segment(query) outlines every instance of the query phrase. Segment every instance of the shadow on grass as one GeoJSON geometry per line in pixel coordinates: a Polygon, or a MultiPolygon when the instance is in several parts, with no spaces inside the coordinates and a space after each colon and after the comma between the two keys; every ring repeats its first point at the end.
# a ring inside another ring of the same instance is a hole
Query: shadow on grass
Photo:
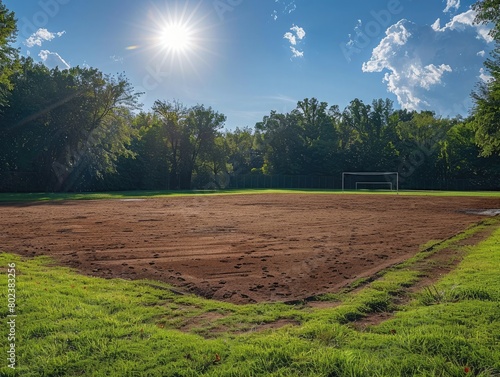
{"type": "Polygon", "coordinates": [[[183,196],[203,194],[212,194],[217,192],[215,191],[117,191],[115,192],[92,192],[70,193],[0,193],[0,205],[30,205],[43,204],[49,202],[60,202],[76,200],[93,200],[116,199],[133,199],[175,196],[183,196]]]}
{"type": "MultiPolygon", "coordinates": [[[[371,191],[366,190],[362,191],[350,191],[315,189],[301,189],[297,188],[279,189],[263,188],[265,189],[232,189],[210,190],[169,190],[123,191],[107,192],[53,193],[0,193],[0,206],[11,205],[35,205],[50,202],[78,200],[128,199],[142,199],[181,196],[210,195],[229,195],[252,194],[330,194],[357,195],[396,195],[396,192],[380,191],[375,190],[371,191]]],[[[487,197],[500,197],[500,192],[460,192],[438,191],[398,191],[401,196],[464,196],[487,197]]]]}

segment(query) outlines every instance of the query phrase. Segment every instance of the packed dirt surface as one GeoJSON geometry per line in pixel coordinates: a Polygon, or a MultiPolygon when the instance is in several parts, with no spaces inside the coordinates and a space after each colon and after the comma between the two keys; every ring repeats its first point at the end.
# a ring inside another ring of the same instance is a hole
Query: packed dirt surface
{"type": "Polygon", "coordinates": [[[182,291],[189,291],[210,298],[237,303],[297,300],[328,292],[334,292],[360,278],[372,276],[382,269],[412,257],[430,240],[442,240],[458,233],[485,217],[477,212],[500,208],[500,198],[406,196],[398,195],[255,194],[239,195],[175,197],[141,200],[68,201],[18,204],[0,203],[0,250],[28,256],[49,255],[62,265],[73,267],[88,275],[110,278],[151,279],[170,283],[182,291]]]}

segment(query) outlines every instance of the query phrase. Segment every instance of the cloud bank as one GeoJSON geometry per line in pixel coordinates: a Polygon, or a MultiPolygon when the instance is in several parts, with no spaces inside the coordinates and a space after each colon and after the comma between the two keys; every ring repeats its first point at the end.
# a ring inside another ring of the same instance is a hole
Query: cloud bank
{"type": "MultiPolygon", "coordinates": [[[[450,116],[467,113],[471,105],[470,94],[479,80],[487,78],[482,68],[486,52],[492,49],[491,38],[487,35],[488,31],[485,27],[473,25],[475,13],[471,10],[456,16],[442,28],[439,19],[432,25],[419,25],[404,19],[389,27],[379,45],[373,49],[371,58],[361,66],[364,73],[385,72],[383,82],[387,84],[387,90],[395,95],[400,106],[412,110],[435,110],[439,115],[450,116]]],[[[450,6],[459,5],[459,1],[447,1],[450,6]]]]}

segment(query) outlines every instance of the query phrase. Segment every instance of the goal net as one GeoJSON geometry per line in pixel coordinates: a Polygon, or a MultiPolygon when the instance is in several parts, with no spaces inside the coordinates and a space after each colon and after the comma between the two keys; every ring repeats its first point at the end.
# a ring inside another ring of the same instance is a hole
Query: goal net
{"type": "Polygon", "coordinates": [[[399,174],[396,172],[342,172],[342,191],[349,190],[374,190],[399,191],[399,174]]]}

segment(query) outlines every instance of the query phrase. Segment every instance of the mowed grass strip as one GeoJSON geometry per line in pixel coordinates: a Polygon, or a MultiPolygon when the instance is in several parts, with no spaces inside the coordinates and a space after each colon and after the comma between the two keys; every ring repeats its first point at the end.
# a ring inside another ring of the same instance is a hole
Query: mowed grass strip
{"type": "MultiPolygon", "coordinates": [[[[335,301],[334,305],[320,309],[312,309],[306,305],[260,304],[240,306],[176,294],[164,283],[145,281],[106,280],[81,276],[67,268],[55,267],[48,258],[23,259],[13,254],[0,253],[0,265],[6,266],[0,280],[2,303],[0,310],[4,323],[0,341],[3,350],[8,350],[6,319],[7,313],[7,265],[15,262],[17,271],[16,370],[8,369],[6,356],[0,362],[0,375],[5,376],[325,376],[500,376],[500,231],[497,220],[482,225],[497,228],[489,238],[476,246],[463,246],[465,257],[456,269],[432,286],[424,289],[403,307],[394,306],[390,299],[418,278],[411,261],[389,270],[378,279],[354,291],[322,298],[335,301]],[[371,312],[394,311],[392,319],[359,332],[352,323],[371,312]],[[272,329],[264,325],[281,322],[285,326],[272,329]]],[[[473,234],[472,229],[456,238],[462,239],[473,234]]]]}
{"type": "Polygon", "coordinates": [[[210,195],[239,195],[262,194],[319,194],[342,195],[398,195],[425,196],[492,197],[500,197],[500,191],[422,191],[410,190],[406,191],[402,190],[397,193],[393,191],[361,190],[355,191],[327,190],[315,189],[227,189],[225,190],[201,190],[179,191],[132,191],[110,192],[72,193],[0,193],[0,202],[15,202],[19,203],[70,200],[81,200],[138,199],[159,198],[181,196],[210,195]]]}

